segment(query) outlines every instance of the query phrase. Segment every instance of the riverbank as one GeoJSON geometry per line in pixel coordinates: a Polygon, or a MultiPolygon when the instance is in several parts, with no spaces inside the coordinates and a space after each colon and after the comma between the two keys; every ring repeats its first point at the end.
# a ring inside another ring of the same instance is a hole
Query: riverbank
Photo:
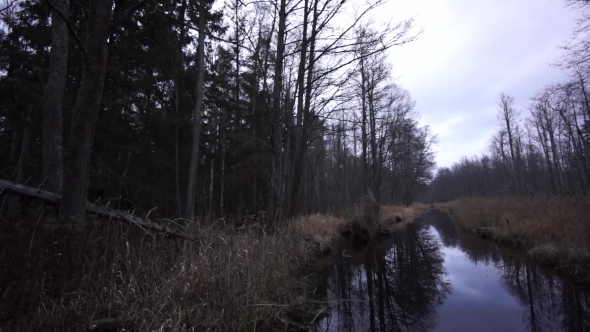
{"type": "Polygon", "coordinates": [[[329,254],[337,243],[344,237],[366,243],[372,239],[387,237],[393,232],[404,227],[417,217],[430,209],[427,205],[416,203],[409,207],[401,206],[377,206],[365,203],[362,207],[358,207],[346,209],[335,216],[329,216],[317,214],[298,218],[288,225],[289,230],[304,240],[307,248],[317,256],[329,254]]]}
{"type": "Polygon", "coordinates": [[[528,257],[542,263],[550,265],[578,282],[590,282],[590,203],[587,199],[547,197],[517,198],[495,199],[473,198],[461,199],[448,203],[435,205],[449,213],[459,226],[482,237],[501,243],[506,243],[520,247],[528,257]]]}
{"type": "Polygon", "coordinates": [[[48,280],[45,273],[50,258],[45,256],[46,241],[35,227],[10,237],[4,246],[0,264],[5,271],[10,267],[10,273],[2,276],[2,291],[6,300],[0,306],[0,328],[8,330],[87,330],[93,326],[96,332],[100,327],[115,326],[138,330],[178,331],[191,330],[242,331],[306,328],[291,322],[312,321],[320,309],[312,300],[316,281],[308,272],[308,267],[332,251],[334,246],[353,225],[359,225],[373,235],[379,234],[379,230],[402,227],[428,208],[422,204],[410,207],[383,207],[374,215],[375,209],[358,208],[350,210],[342,217],[316,215],[302,217],[284,224],[274,234],[269,234],[256,222],[240,228],[218,224],[192,227],[202,240],[200,244],[166,238],[113,222],[99,222],[94,225],[88,250],[90,261],[69,277],[70,288],[57,297],[49,292],[52,280],[48,280]]]}

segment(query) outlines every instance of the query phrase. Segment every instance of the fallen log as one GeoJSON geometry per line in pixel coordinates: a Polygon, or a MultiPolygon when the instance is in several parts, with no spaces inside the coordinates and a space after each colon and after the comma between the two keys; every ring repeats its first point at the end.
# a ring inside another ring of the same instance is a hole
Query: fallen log
{"type": "MultiPolygon", "coordinates": [[[[92,213],[111,219],[117,220],[148,229],[153,230],[177,237],[193,241],[199,241],[198,237],[179,232],[169,227],[155,223],[149,220],[145,220],[134,215],[120,211],[111,209],[103,206],[87,202],[86,207],[86,211],[92,213]]],[[[54,205],[59,205],[61,201],[61,196],[51,192],[1,179],[0,180],[0,190],[9,192],[16,195],[33,198],[54,205]]]]}

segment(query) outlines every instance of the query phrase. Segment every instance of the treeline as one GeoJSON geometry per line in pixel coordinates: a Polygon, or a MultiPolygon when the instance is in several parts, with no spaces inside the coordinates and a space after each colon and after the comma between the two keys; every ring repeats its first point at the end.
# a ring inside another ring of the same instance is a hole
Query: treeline
{"type": "Polygon", "coordinates": [[[151,216],[192,218],[201,215],[245,217],[263,211],[269,224],[300,213],[334,210],[358,202],[358,198],[369,191],[381,202],[402,202],[409,204],[427,181],[434,166],[432,146],[437,141],[427,127],[420,127],[410,94],[394,82],[386,58],[389,49],[416,39],[411,20],[375,28],[368,16],[385,1],[374,0],[361,4],[336,0],[275,1],[246,3],[231,0],[223,4],[212,0],[121,0],[82,2],[63,0],[40,1],[8,1],[1,7],[0,60],[0,177],[64,194],[59,211],[60,221],[78,223],[87,198],[105,204],[116,201],[120,208],[146,211],[158,206],[151,216]]]}
{"type": "MultiPolygon", "coordinates": [[[[587,16],[579,21],[573,39],[564,47],[565,53],[558,65],[569,74],[570,79],[564,82],[547,86],[534,96],[525,110],[515,110],[513,97],[501,93],[498,103],[498,128],[491,138],[487,153],[472,158],[464,157],[450,168],[440,168],[430,186],[430,193],[423,198],[430,201],[448,201],[464,196],[490,197],[517,196],[542,194],[563,195],[587,195],[590,183],[590,87],[588,83],[590,79],[590,56],[587,37],[590,30],[590,21],[587,16]]],[[[571,5],[586,10],[589,4],[584,1],[568,1],[571,5]]]]}

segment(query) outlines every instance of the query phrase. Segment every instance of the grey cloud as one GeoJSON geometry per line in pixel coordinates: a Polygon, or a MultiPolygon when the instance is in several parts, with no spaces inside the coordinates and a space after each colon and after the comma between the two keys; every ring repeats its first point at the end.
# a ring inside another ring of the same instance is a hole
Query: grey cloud
{"type": "Polygon", "coordinates": [[[532,96],[546,85],[566,80],[565,73],[549,65],[556,62],[561,54],[559,47],[571,34],[578,13],[568,10],[563,0],[546,0],[542,1],[522,0],[479,1],[463,0],[421,0],[411,2],[391,1],[387,4],[389,13],[397,13],[392,17],[385,16],[378,18],[396,21],[415,15],[416,24],[425,30],[419,41],[392,50],[390,57],[400,84],[409,91],[417,102],[417,109],[422,115],[421,123],[431,126],[440,137],[439,152],[437,159],[439,166],[448,166],[464,155],[471,156],[484,152],[496,125],[496,104],[501,91],[514,96],[518,108],[524,109],[532,96]]]}

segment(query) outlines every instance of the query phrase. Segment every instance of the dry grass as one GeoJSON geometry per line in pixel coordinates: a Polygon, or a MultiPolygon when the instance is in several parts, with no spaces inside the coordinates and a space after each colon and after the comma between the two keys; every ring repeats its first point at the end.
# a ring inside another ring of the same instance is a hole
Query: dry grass
{"type": "MultiPolygon", "coordinates": [[[[87,264],[69,280],[79,286],[56,298],[48,290],[48,281],[43,270],[45,258],[39,248],[37,257],[12,272],[12,280],[2,280],[5,299],[0,305],[0,329],[10,331],[54,331],[87,330],[89,322],[96,319],[113,318],[128,320],[136,331],[234,331],[283,330],[291,327],[289,317],[299,312],[304,305],[307,282],[302,272],[308,258],[305,246],[299,237],[286,230],[270,236],[255,228],[238,231],[232,229],[218,230],[201,230],[203,245],[149,236],[133,237],[125,227],[109,222],[93,230],[91,249],[93,264],[87,264]]],[[[9,260],[2,260],[2,268],[8,268],[9,260]]]]}
{"type": "MultiPolygon", "coordinates": [[[[0,330],[21,331],[88,330],[89,323],[98,319],[115,318],[128,322],[128,327],[138,331],[273,331],[303,328],[292,321],[311,321],[320,309],[309,300],[316,281],[306,276],[307,267],[339,241],[340,235],[350,222],[350,217],[343,218],[314,214],[286,223],[270,236],[257,223],[238,229],[231,227],[193,227],[203,240],[201,244],[164,238],[160,235],[146,234],[139,229],[107,221],[96,223],[91,232],[87,263],[68,278],[68,284],[77,285],[58,296],[50,291],[53,285],[47,275],[51,258],[46,255],[48,240],[43,238],[43,229],[33,221],[29,230],[11,234],[0,253],[0,270],[12,272],[0,275],[1,292],[4,297],[0,305],[0,330]]],[[[390,223],[392,217],[398,216],[404,220],[412,220],[422,208],[383,207],[381,220],[376,224],[390,223]]],[[[367,212],[360,207],[357,213],[367,212]]]]}
{"type": "Polygon", "coordinates": [[[557,267],[578,278],[587,278],[590,274],[590,203],[587,199],[548,197],[535,197],[533,198],[486,199],[473,198],[457,200],[446,205],[459,225],[466,229],[474,231],[478,229],[485,228],[491,232],[494,239],[500,242],[504,242],[523,246],[529,255],[537,260],[553,264],[557,267]]]}
{"type": "Polygon", "coordinates": [[[294,220],[289,224],[288,229],[289,232],[296,235],[304,240],[308,243],[308,247],[312,246],[316,246],[316,250],[324,251],[328,248],[331,248],[334,243],[339,240],[340,235],[345,228],[347,224],[346,220],[343,218],[318,214],[314,214],[308,216],[300,217],[294,220]]]}
{"type": "Polygon", "coordinates": [[[420,215],[428,211],[429,207],[427,205],[416,203],[409,207],[388,205],[386,206],[379,206],[372,202],[365,202],[364,204],[341,211],[340,216],[332,216],[317,214],[301,217],[291,222],[287,228],[290,233],[295,234],[304,239],[308,253],[311,252],[316,256],[322,256],[332,251],[335,244],[341,240],[340,234],[353,233],[356,225],[357,229],[364,229],[370,237],[375,236],[378,232],[382,235],[401,229],[420,215]]]}
{"type": "Polygon", "coordinates": [[[429,206],[421,203],[415,203],[408,207],[404,206],[394,206],[390,205],[382,207],[381,212],[381,225],[391,231],[398,229],[405,226],[406,224],[412,222],[416,218],[422,214],[426,213],[430,208],[429,206]]]}

